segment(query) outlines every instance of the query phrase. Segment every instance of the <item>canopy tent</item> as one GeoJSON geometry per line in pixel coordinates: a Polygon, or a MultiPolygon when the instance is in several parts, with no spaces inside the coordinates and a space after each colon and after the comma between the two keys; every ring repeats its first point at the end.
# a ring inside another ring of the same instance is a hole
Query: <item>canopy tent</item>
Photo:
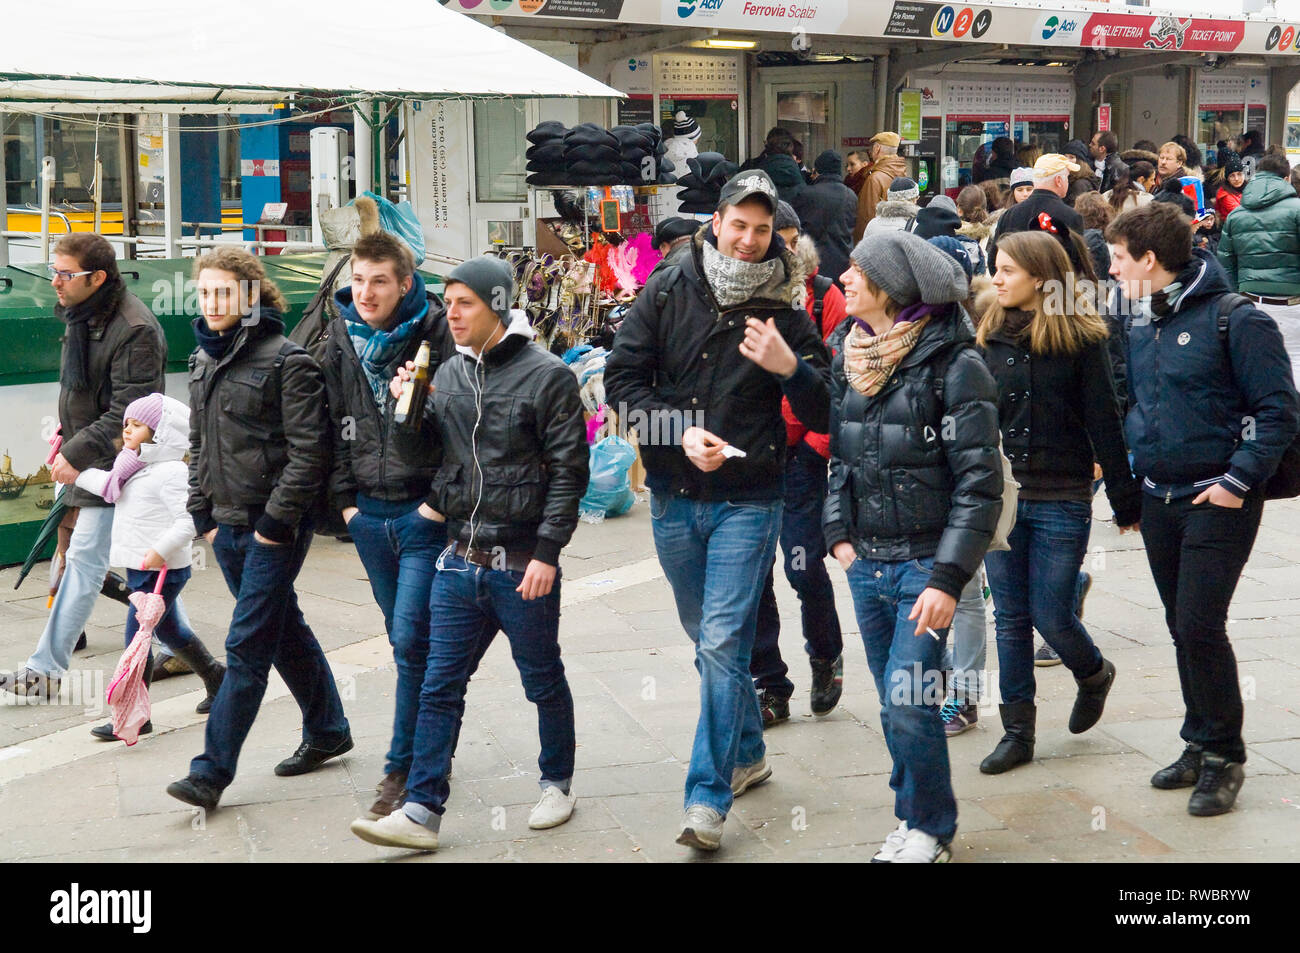
{"type": "Polygon", "coordinates": [[[357,99],[416,100],[475,97],[619,97],[623,94],[508,36],[430,0],[387,0],[373,7],[329,0],[305,7],[299,0],[224,0],[204,6],[161,0],[63,0],[53,9],[31,2],[7,4],[2,16],[6,41],[0,49],[0,109],[6,102],[45,109],[127,111],[228,112],[281,103],[296,93],[320,93],[357,99]]]}

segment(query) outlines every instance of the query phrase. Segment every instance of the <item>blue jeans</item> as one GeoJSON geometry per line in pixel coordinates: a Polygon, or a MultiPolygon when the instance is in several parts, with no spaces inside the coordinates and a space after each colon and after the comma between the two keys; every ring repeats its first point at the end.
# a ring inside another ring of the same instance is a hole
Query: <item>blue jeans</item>
{"type": "Polygon", "coordinates": [[[1103,664],[1101,655],[1076,613],[1079,572],[1087,549],[1092,517],[1091,505],[1080,501],[1022,501],[1018,502],[1016,523],[1009,537],[1010,551],[987,553],[985,564],[994,602],[1002,703],[1033,702],[1035,691],[1032,632],[1036,628],[1077,679],[1095,674],[1103,664]]]}
{"type": "Polygon", "coordinates": [[[206,724],[204,753],[191,760],[190,773],[223,790],[234,778],[238,757],[265,694],[269,671],[274,665],[303,712],[303,741],[322,747],[335,747],[350,731],[328,661],[299,608],[293,585],[310,547],[313,527],[304,519],[292,543],[272,546],[255,541],[252,527],[220,524],[211,547],[236,602],[225,647],[227,670],[206,724]]]}
{"type": "Polygon", "coordinates": [[[977,571],[962,592],[956,608],[950,633],[951,637],[943,659],[944,668],[953,672],[950,696],[961,705],[977,705],[983,697],[984,677],[987,658],[987,625],[982,574],[977,571]]]}
{"type": "MultiPolygon", "coordinates": [[[[785,577],[800,599],[802,630],[808,656],[823,661],[832,661],[841,655],[843,644],[831,581],[825,565],[826,552],[822,526],[822,513],[828,482],[827,460],[803,442],[788,449],[785,472],[785,498],[779,539],[784,558],[785,577]]],[[[758,688],[788,700],[795,686],[787,677],[788,668],[781,656],[779,644],[780,622],[773,584],[773,571],[769,569],[759,605],[750,672],[758,688]]]]}
{"type": "Polygon", "coordinates": [[[425,518],[418,513],[419,501],[390,502],[357,496],[358,511],[346,525],[367,574],[373,594],[382,611],[397,671],[396,700],[392,737],[384,772],[409,774],[420,693],[428,653],[429,605],[438,554],[446,545],[446,524],[425,518]]]}
{"type": "Polygon", "coordinates": [[[696,501],[654,493],[651,500],[653,533],[659,561],[673,590],[679,618],[696,649],[695,665],[700,675],[700,711],[685,788],[685,806],[705,805],[725,815],[732,804],[731,777],[735,766],[754,764],[765,757],[761,715],[750,671],[758,603],[764,576],[772,563],[781,524],[782,502],[778,500],[737,503],[696,501]]]}
{"type": "Polygon", "coordinates": [[[573,701],[561,657],[558,636],[560,609],[560,573],[548,595],[526,602],[516,590],[523,578],[523,572],[488,569],[468,564],[462,557],[445,554],[439,562],[430,597],[429,652],[424,677],[414,741],[415,756],[408,775],[405,811],[409,818],[436,830],[449,795],[448,775],[463,716],[466,687],[482,656],[499,630],[505,632],[528,700],[536,706],[541,749],[538,761],[542,787],[555,786],[567,792],[573,775],[576,745],[573,701]]]}
{"type": "MultiPolygon", "coordinates": [[[[163,644],[173,649],[182,648],[195,638],[195,634],[175,604],[180,592],[191,577],[191,567],[168,570],[161,592],[167,609],[151,633],[163,644]]],[[[158,570],[149,570],[128,569],[126,575],[127,584],[133,592],[153,593],[157,582],[158,570]]],[[[139,628],[135,604],[129,606],[125,632],[125,645],[129,647],[139,628]]]]}
{"type": "Polygon", "coordinates": [[[947,844],[956,832],[957,807],[952,788],[947,742],[939,712],[943,701],[942,660],[947,630],[938,630],[939,641],[927,633],[915,635],[916,623],[907,618],[930,579],[934,561],[932,557],[904,562],[883,562],[858,558],[848,567],[847,576],[868,661],[880,697],[882,730],[893,762],[890,784],[895,793],[895,815],[914,829],[919,829],[947,844]]]}

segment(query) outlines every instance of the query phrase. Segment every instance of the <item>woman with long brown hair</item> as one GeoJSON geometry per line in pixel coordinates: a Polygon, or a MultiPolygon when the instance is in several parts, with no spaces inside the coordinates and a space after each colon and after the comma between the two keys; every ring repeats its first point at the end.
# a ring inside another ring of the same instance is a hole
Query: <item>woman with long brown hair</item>
{"type": "Polygon", "coordinates": [[[1061,241],[1041,230],[1008,234],[999,243],[998,268],[993,280],[998,296],[977,331],[977,343],[998,385],[999,420],[1005,451],[1021,486],[1010,551],[987,553],[985,564],[994,601],[1004,736],[981,766],[982,773],[997,774],[1033,759],[1036,708],[1032,632],[1037,629],[1075,676],[1078,692],[1069,723],[1071,733],[1085,732],[1100,719],[1116,666],[1103,658],[1076,614],[1076,584],[1090,535],[1094,457],[1100,462],[1119,527],[1130,528],[1137,524],[1141,491],[1129,468],[1107,348],[1108,326],[1096,311],[1092,289],[1080,284],[1061,241]]]}

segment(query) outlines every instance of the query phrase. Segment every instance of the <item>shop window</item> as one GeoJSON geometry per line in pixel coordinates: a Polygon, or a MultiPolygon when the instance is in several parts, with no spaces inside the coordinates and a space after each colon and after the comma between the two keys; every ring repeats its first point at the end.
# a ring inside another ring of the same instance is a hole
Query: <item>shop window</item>
{"type": "Polygon", "coordinates": [[[476,198],[477,202],[520,202],[526,200],[525,165],[524,151],[527,145],[525,137],[528,131],[524,105],[510,100],[488,100],[474,103],[474,147],[476,198]]]}
{"type": "Polygon", "coordinates": [[[788,129],[803,146],[804,163],[810,168],[818,154],[832,147],[831,113],[832,94],[828,88],[802,90],[780,90],[776,92],[776,125],[788,129]]]}
{"type": "Polygon", "coordinates": [[[87,115],[53,119],[43,119],[45,139],[45,153],[54,156],[56,177],[52,190],[52,201],[57,204],[70,204],[89,207],[93,200],[96,152],[100,160],[102,170],[101,197],[105,204],[121,204],[120,140],[119,116],[100,117],[100,125],[96,125],[94,116],[87,115]]]}
{"type": "Polygon", "coordinates": [[[1244,107],[1226,108],[1203,109],[1199,111],[1197,142],[1203,153],[1211,153],[1206,161],[1214,159],[1212,153],[1216,151],[1218,142],[1240,135],[1245,126],[1246,119],[1244,107]]]}
{"type": "MultiPolygon", "coordinates": [[[[738,115],[738,101],[734,98],[693,98],[681,96],[660,95],[660,125],[666,128],[666,136],[672,136],[672,123],[677,112],[684,112],[699,123],[702,132],[696,146],[699,152],[716,152],[739,164],[738,115]]],[[[673,174],[683,175],[689,170],[676,170],[673,174]]]]}
{"type": "Polygon", "coordinates": [[[219,130],[217,134],[218,141],[221,199],[222,203],[236,205],[240,204],[242,193],[241,153],[240,133],[237,122],[232,123],[229,117],[222,117],[221,125],[228,127],[219,130]]]}
{"type": "Polygon", "coordinates": [[[36,156],[36,117],[13,114],[0,113],[0,147],[3,151],[4,197],[8,206],[20,206],[38,201],[37,182],[39,163],[36,156]]]}

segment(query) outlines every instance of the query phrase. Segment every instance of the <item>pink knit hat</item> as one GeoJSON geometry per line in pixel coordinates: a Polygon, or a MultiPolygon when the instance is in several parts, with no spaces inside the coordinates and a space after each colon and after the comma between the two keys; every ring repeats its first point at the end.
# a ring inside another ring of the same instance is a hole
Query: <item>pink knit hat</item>
{"type": "Polygon", "coordinates": [[[129,419],[134,419],[144,424],[152,430],[156,432],[161,421],[164,404],[164,394],[155,392],[135,400],[126,407],[123,418],[124,423],[129,419]]]}

